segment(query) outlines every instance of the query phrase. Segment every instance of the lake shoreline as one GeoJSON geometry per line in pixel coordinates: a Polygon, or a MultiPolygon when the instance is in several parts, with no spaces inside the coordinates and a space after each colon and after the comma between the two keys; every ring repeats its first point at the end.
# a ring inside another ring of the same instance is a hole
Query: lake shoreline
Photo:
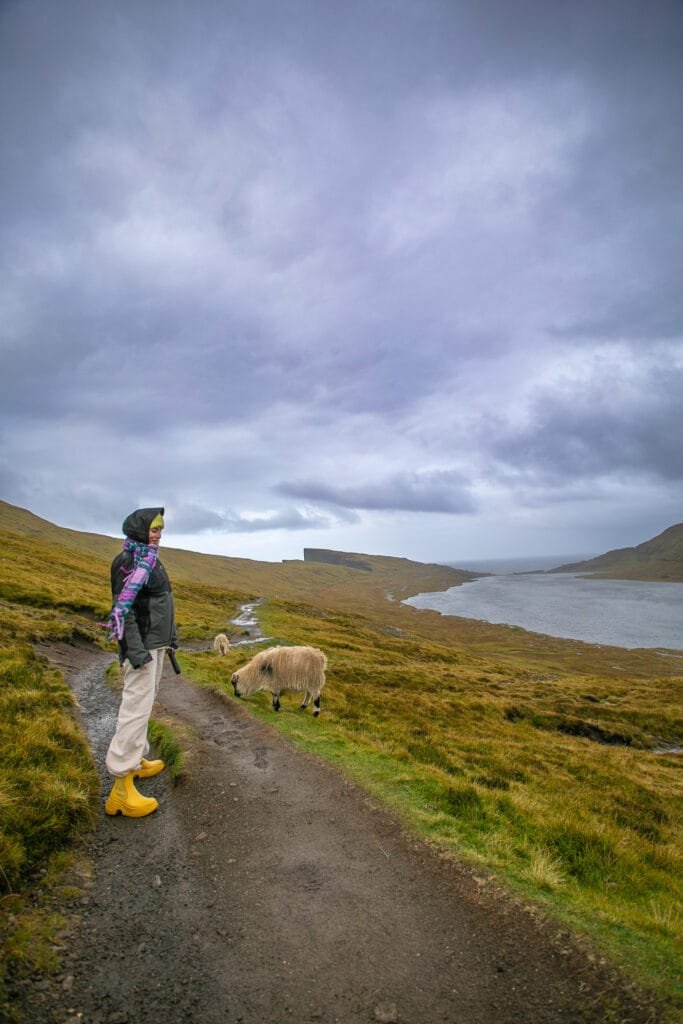
{"type": "Polygon", "coordinates": [[[656,652],[683,652],[683,637],[681,627],[683,607],[683,584],[628,580],[589,580],[582,574],[527,571],[499,575],[487,574],[440,591],[422,592],[403,599],[401,603],[418,610],[432,610],[443,616],[524,630],[538,636],[582,642],[592,646],[656,652]]]}

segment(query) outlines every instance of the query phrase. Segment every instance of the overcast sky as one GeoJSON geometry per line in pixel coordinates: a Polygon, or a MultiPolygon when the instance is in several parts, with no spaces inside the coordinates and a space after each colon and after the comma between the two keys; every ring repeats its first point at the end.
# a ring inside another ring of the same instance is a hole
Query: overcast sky
{"type": "Polygon", "coordinates": [[[683,519],[683,3],[675,0],[109,0],[0,0],[1,246],[0,496],[60,525],[119,536],[122,518],[138,505],[166,506],[165,544],[274,561],[298,556],[307,545],[454,562],[483,557],[593,553],[642,542],[683,519]]]}

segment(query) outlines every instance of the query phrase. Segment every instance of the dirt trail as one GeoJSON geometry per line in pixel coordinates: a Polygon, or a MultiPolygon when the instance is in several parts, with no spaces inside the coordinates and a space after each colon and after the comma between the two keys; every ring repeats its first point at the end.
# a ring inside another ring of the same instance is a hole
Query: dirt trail
{"type": "MultiPolygon", "coordinates": [[[[101,817],[85,848],[94,868],[92,882],[71,907],[61,973],[53,980],[32,978],[15,992],[30,1024],[280,1024],[287,1021],[356,1024],[378,1021],[414,1024],[576,1024],[581,1021],[640,1022],[658,1020],[658,1013],[568,940],[477,879],[472,871],[445,861],[405,833],[393,818],[327,765],[292,748],[279,734],[233,701],[199,688],[166,669],[155,713],[190,728],[192,736],[186,776],[173,788],[164,774],[138,783],[142,791],[159,799],[159,811],[144,820],[101,817]]],[[[111,657],[83,647],[55,645],[41,651],[62,668],[77,697],[102,779],[102,799],[110,786],[102,764],[119,702],[102,677],[111,657]]]]}

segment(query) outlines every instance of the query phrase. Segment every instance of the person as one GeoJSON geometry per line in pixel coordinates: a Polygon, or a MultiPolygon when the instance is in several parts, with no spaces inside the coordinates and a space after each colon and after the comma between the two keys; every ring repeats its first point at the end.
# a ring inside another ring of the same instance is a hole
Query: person
{"type": "Polygon", "coordinates": [[[121,814],[132,817],[143,817],[158,809],[157,801],[140,793],[135,787],[135,779],[155,776],[165,768],[162,759],[149,759],[148,723],[157,694],[167,647],[174,651],[178,646],[173,595],[169,577],[157,554],[164,525],[164,508],[138,508],[124,520],[122,528],[125,538],[122,551],[111,563],[111,589],[114,604],[106,625],[109,639],[116,639],[123,672],[123,689],[116,729],[106,754],[106,768],[115,781],[105,804],[105,812],[110,815],[121,814]]]}

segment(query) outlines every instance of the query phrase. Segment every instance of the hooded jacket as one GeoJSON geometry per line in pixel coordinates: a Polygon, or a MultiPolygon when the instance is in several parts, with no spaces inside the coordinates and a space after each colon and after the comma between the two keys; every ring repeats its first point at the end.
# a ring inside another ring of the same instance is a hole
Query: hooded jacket
{"type": "MultiPolygon", "coordinates": [[[[141,588],[125,621],[123,638],[118,642],[120,663],[127,658],[135,669],[151,660],[150,651],[156,648],[178,646],[172,590],[168,574],[158,558],[146,585],[141,588]]],[[[158,515],[163,515],[164,507],[137,509],[125,519],[122,529],[126,536],[139,543],[148,544],[150,523],[158,515]]],[[[111,563],[111,588],[114,601],[116,601],[123,587],[126,577],[133,567],[134,561],[133,553],[123,550],[111,563]]]]}

